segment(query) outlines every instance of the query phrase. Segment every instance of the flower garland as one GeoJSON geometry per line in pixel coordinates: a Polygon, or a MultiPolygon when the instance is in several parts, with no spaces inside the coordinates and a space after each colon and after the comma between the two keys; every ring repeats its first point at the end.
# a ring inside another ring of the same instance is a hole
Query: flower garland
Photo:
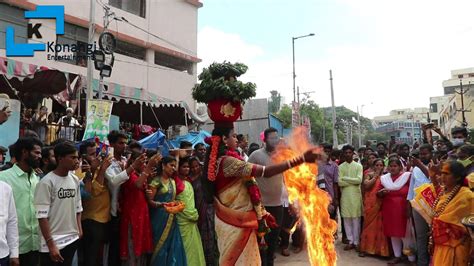
{"type": "Polygon", "coordinates": [[[216,177],[217,158],[219,150],[219,146],[221,138],[218,136],[212,136],[210,141],[211,146],[211,150],[209,159],[208,168],[208,180],[213,181],[215,181],[216,177]]]}

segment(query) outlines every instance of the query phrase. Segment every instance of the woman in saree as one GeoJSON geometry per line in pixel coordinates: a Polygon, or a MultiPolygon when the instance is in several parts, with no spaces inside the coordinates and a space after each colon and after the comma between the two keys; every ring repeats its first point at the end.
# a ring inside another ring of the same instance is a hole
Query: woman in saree
{"type": "Polygon", "coordinates": [[[468,230],[460,223],[463,218],[474,213],[474,196],[472,191],[467,187],[463,186],[465,178],[465,169],[462,164],[456,161],[448,161],[441,165],[441,170],[432,170],[437,167],[430,168],[430,176],[432,183],[423,185],[416,189],[416,196],[412,203],[414,207],[427,221],[431,226],[431,232],[429,242],[429,249],[432,254],[432,265],[437,266],[462,266],[469,265],[470,252],[471,248],[471,240],[468,230]]]}
{"type": "Polygon", "coordinates": [[[199,216],[197,225],[201,236],[202,245],[204,249],[204,254],[207,266],[219,266],[219,252],[217,248],[217,241],[215,231],[215,225],[214,218],[215,214],[214,205],[206,202],[204,198],[204,192],[201,178],[203,174],[202,165],[197,157],[193,157],[189,158],[190,170],[189,180],[193,187],[194,191],[194,196],[195,206],[198,211],[199,216]]]}
{"type": "Polygon", "coordinates": [[[178,195],[176,199],[181,202],[183,202],[185,206],[183,211],[177,214],[177,220],[184,246],[187,262],[188,265],[199,266],[206,265],[203,250],[200,234],[197,225],[198,217],[199,217],[197,209],[195,207],[193,187],[189,181],[190,166],[189,165],[189,157],[180,158],[178,171],[179,177],[184,183],[184,191],[178,195]]]}
{"type": "MultiPolygon", "coordinates": [[[[120,255],[123,266],[127,265],[134,266],[146,265],[147,261],[147,255],[151,253],[152,249],[151,229],[148,205],[145,194],[147,179],[153,171],[152,169],[158,164],[161,159],[161,155],[154,155],[148,162],[146,166],[144,164],[140,167],[133,170],[130,174],[130,178],[121,186],[120,195],[121,222],[120,225],[120,255]]],[[[143,153],[137,152],[133,152],[127,164],[130,165],[143,153]]]]}
{"type": "Polygon", "coordinates": [[[376,255],[387,257],[390,255],[390,248],[388,239],[384,234],[381,209],[381,199],[377,197],[377,191],[381,184],[380,177],[382,176],[384,168],[384,164],[383,160],[378,158],[378,159],[373,160],[373,164],[372,171],[367,173],[364,177],[363,185],[365,190],[364,199],[364,222],[361,237],[360,252],[359,256],[363,257],[365,254],[376,255]]]}
{"type": "Polygon", "coordinates": [[[206,158],[203,185],[205,189],[208,202],[214,201],[216,214],[215,221],[215,226],[220,254],[219,265],[225,266],[230,265],[260,265],[261,261],[259,253],[259,241],[257,241],[257,232],[260,237],[260,244],[264,242],[262,237],[271,227],[276,227],[275,220],[264,208],[260,200],[260,193],[254,178],[256,176],[270,178],[291,168],[306,162],[314,162],[321,157],[319,150],[311,149],[299,156],[288,161],[264,167],[245,162],[236,151],[237,145],[237,140],[232,123],[216,125],[211,138],[206,140],[211,146],[206,158]]]}
{"type": "Polygon", "coordinates": [[[165,207],[176,201],[176,197],[184,190],[184,183],[178,179],[174,180],[173,177],[176,173],[176,159],[167,155],[162,160],[161,164],[162,170],[161,176],[152,180],[147,191],[148,201],[150,208],[150,214],[152,229],[153,246],[154,246],[150,265],[155,266],[180,266],[187,265],[186,256],[181,235],[177,221],[176,215],[167,211],[165,207]]]}

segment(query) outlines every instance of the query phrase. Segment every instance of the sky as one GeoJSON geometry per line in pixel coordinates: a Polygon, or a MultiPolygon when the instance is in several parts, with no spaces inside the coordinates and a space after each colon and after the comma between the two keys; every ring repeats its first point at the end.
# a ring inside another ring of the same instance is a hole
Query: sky
{"type": "Polygon", "coordinates": [[[249,65],[249,70],[240,80],[257,83],[257,98],[269,98],[271,89],[279,91],[287,103],[292,102],[292,37],[315,33],[313,37],[302,38],[295,41],[296,83],[301,92],[312,92],[309,97],[322,107],[331,106],[329,70],[332,70],[336,106],[343,105],[355,111],[359,105],[363,116],[371,117],[388,114],[390,110],[401,108],[429,107],[429,97],[443,95],[442,81],[451,78],[450,70],[474,67],[474,22],[473,18],[474,0],[400,0],[396,1],[360,0],[202,0],[204,6],[199,9],[198,30],[198,57],[203,60],[198,66],[198,71],[213,62],[241,62],[249,65]]]}

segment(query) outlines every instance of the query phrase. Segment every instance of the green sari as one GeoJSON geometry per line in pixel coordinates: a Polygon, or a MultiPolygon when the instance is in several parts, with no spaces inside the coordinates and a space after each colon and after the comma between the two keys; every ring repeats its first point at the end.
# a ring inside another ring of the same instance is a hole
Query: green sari
{"type": "Polygon", "coordinates": [[[206,265],[205,260],[202,244],[201,237],[197,225],[198,217],[199,217],[197,209],[195,207],[194,197],[194,193],[192,185],[187,181],[183,181],[185,185],[184,191],[177,196],[176,200],[184,202],[185,206],[184,210],[177,214],[177,220],[182,238],[183,242],[188,265],[198,266],[202,265],[206,265]]]}

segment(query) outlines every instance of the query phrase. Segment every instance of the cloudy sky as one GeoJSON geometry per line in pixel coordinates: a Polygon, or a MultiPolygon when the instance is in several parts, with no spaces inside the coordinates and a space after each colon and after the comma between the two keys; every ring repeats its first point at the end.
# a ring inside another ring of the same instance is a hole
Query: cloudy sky
{"type": "Polygon", "coordinates": [[[364,104],[363,115],[370,117],[387,114],[392,108],[429,107],[429,96],[443,95],[442,81],[449,78],[451,69],[474,67],[474,0],[401,0],[395,1],[361,0],[203,0],[204,7],[199,10],[198,55],[203,61],[199,69],[215,61],[220,62],[224,60],[244,62],[250,69],[243,79],[257,83],[257,97],[269,97],[269,90],[278,90],[289,103],[292,99],[292,61],[291,38],[315,32],[316,36],[295,41],[297,83],[301,92],[315,91],[310,97],[321,106],[330,106],[329,68],[333,71],[336,105],[343,105],[353,110],[364,104]]]}

